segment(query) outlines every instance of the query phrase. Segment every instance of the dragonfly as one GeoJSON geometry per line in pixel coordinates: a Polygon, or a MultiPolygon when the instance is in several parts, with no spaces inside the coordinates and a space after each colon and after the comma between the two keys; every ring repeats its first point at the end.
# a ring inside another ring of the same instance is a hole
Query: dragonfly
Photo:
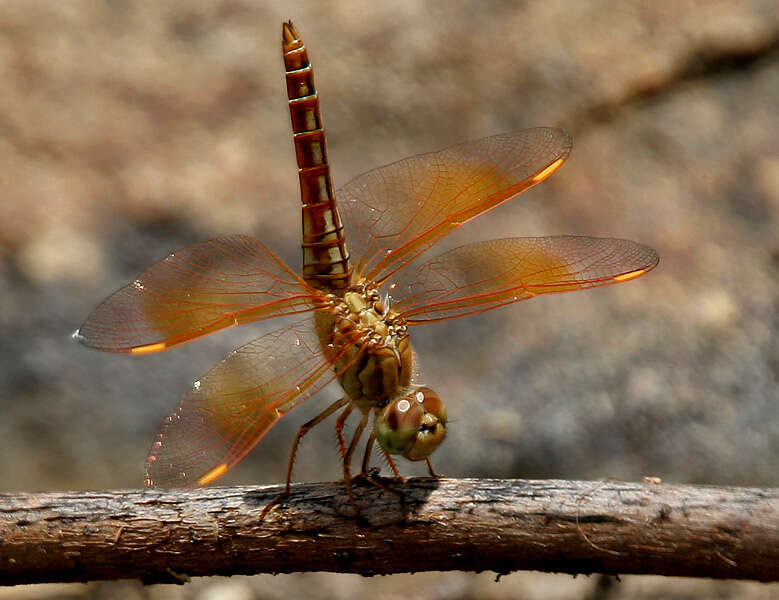
{"type": "Polygon", "coordinates": [[[305,313],[304,317],[238,348],[194,383],[162,425],[146,461],[146,486],[193,487],[212,483],[239,463],[277,422],[336,379],[345,394],[300,428],[291,447],[284,496],[289,494],[295,455],[303,435],[337,412],[335,423],[347,492],[356,512],[350,464],[365,430],[369,430],[360,476],[374,480],[369,464],[376,443],[398,481],[403,479],[393,457],[426,462],[431,476],[436,476],[429,458],[446,437],[447,413],[439,394],[419,382],[418,361],[410,343],[410,330],[419,325],[480,313],[541,295],[594,288],[633,280],[654,268],[659,260],[655,250],[629,240],[575,236],[523,237],[469,243],[422,262],[415,260],[459,226],[547,179],[563,164],[571,151],[572,140],[562,129],[535,128],[462,143],[440,151],[414,156],[364,173],[334,192],[320,107],[307,49],[291,21],[282,26],[282,49],[302,204],[302,270],[300,276],[261,242],[244,234],[221,237],[177,250],[144,271],[100,304],[74,335],[83,345],[103,351],[139,355],[159,352],[236,325],[305,313]],[[349,441],[343,430],[351,414],[360,417],[349,441]]]}

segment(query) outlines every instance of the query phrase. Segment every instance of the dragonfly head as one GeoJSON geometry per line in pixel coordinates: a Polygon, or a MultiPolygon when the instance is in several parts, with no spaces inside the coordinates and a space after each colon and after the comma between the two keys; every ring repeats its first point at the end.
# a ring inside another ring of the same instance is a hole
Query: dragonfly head
{"type": "Polygon", "coordinates": [[[422,386],[414,389],[407,394],[399,397],[388,404],[378,413],[375,423],[376,438],[383,449],[391,454],[399,454],[412,461],[423,460],[430,456],[446,436],[446,409],[441,399],[432,389],[422,386]]]}

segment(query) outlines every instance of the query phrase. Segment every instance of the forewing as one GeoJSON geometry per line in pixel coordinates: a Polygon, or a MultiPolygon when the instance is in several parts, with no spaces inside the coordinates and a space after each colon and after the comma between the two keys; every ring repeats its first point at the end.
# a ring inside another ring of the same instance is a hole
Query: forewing
{"type": "Polygon", "coordinates": [[[166,418],[147,460],[146,482],[148,486],[172,487],[205,485],[217,479],[241,460],[262,438],[279,419],[313,395],[333,379],[336,374],[322,352],[311,319],[288,327],[272,332],[234,351],[198,381],[183,398],[176,412],[166,418]]]}
{"type": "Polygon", "coordinates": [[[355,261],[356,276],[380,283],[461,224],[546,179],[558,168],[569,154],[572,141],[566,132],[557,129],[537,128],[508,134],[494,136],[453,146],[442,151],[410,157],[363,174],[341,188],[336,193],[351,255],[355,261]]]}
{"type": "Polygon", "coordinates": [[[316,292],[305,283],[262,243],[248,236],[236,235],[203,242],[172,253],[140,274],[133,282],[118,290],[94,310],[75,335],[85,345],[105,351],[116,352],[143,353],[159,351],[233,325],[310,310],[316,306],[316,292]]]}
{"type": "Polygon", "coordinates": [[[457,317],[488,310],[542,294],[566,292],[623,282],[644,274],[656,266],[659,260],[657,253],[650,248],[629,240],[572,236],[554,236],[534,238],[513,238],[474,243],[454,249],[421,265],[418,269],[412,283],[397,292],[399,299],[392,304],[411,324],[457,317]]]}

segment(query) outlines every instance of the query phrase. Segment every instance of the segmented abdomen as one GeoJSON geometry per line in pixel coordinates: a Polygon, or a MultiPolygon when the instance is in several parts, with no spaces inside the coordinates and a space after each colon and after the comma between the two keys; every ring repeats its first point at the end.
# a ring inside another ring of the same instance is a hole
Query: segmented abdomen
{"type": "Polygon", "coordinates": [[[287,87],[301,193],[303,225],[303,278],[314,287],[330,291],[343,290],[350,285],[351,269],[343,233],[343,227],[336,206],[327,157],[325,135],[320,113],[319,98],[313,82],[313,71],[308,59],[305,46],[291,22],[284,24],[282,45],[286,74],[287,87]]]}

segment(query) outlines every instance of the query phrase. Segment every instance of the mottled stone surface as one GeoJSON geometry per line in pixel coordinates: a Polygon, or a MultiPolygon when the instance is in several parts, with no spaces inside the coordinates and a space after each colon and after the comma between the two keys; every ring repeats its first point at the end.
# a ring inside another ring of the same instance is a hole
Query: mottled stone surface
{"type": "MultiPolygon", "coordinates": [[[[539,188],[462,228],[445,247],[480,239],[568,233],[632,238],[658,249],[662,264],[647,277],[617,287],[537,300],[481,316],[417,329],[412,333],[423,369],[423,380],[446,399],[450,415],[449,438],[436,455],[436,468],[449,476],[623,478],[654,475],[673,482],[779,486],[779,43],[779,13],[773,0],[734,2],[510,2],[386,3],[380,9],[361,3],[200,2],[130,4],[109,2],[42,3],[13,0],[0,4],[0,400],[0,487],[4,490],[98,489],[141,485],[144,456],[160,421],[190,384],[226,352],[274,325],[249,326],[158,356],[132,358],[88,352],[68,339],[92,307],[150,263],[178,247],[228,232],[255,234],[296,268],[299,262],[299,199],[279,48],[281,19],[293,18],[309,47],[321,96],[336,186],[372,167],[464,140],[538,125],[563,126],[574,136],[574,150],[566,166],[539,188]]],[[[234,582],[230,597],[300,595],[304,586],[343,597],[414,590],[431,596],[538,597],[538,589],[554,585],[559,597],[582,597],[597,581],[517,575],[494,586],[487,577],[432,575],[364,580],[313,576],[234,582]]],[[[287,418],[225,482],[274,482],[284,478],[288,448],[297,426],[327,403],[324,397],[287,418]]],[[[295,472],[299,480],[334,479],[339,471],[334,434],[326,425],[304,444],[295,472]]],[[[768,588],[684,582],[675,596],[761,597],[768,588]]],[[[610,590],[628,597],[661,597],[673,582],[641,579],[610,590]]]]}

